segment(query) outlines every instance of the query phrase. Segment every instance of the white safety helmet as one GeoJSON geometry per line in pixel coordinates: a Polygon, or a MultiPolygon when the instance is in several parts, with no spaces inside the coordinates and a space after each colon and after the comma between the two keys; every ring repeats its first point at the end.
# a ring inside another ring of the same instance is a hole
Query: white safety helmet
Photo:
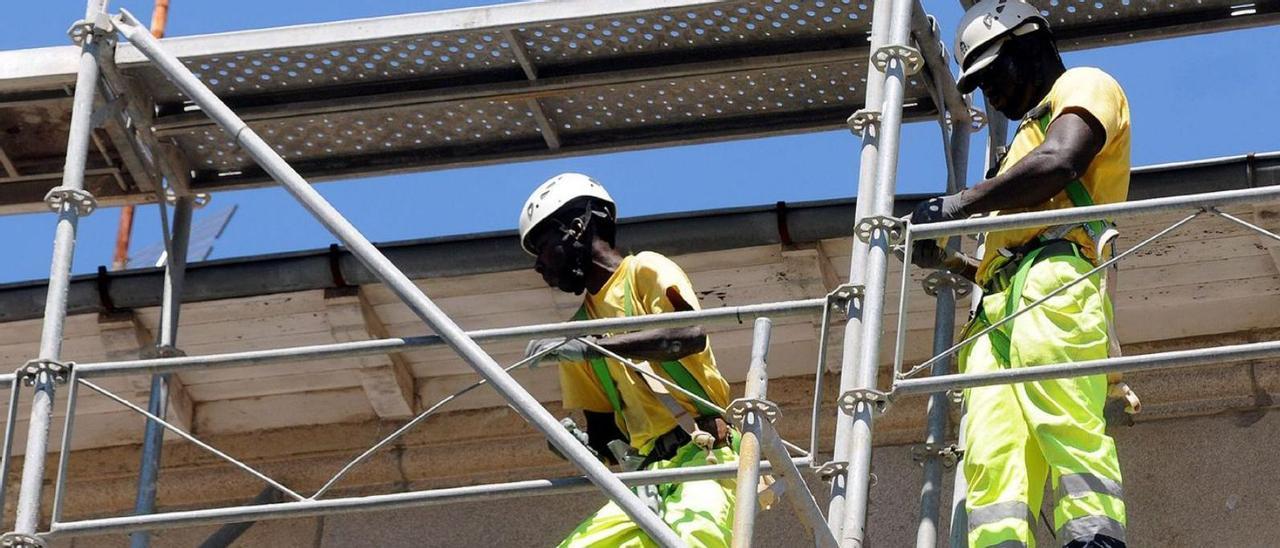
{"type": "Polygon", "coordinates": [[[562,173],[547,180],[536,189],[526,201],[521,211],[519,222],[519,234],[522,248],[531,255],[537,254],[529,240],[530,235],[545,221],[554,215],[567,204],[581,198],[593,198],[609,205],[609,216],[616,219],[616,204],[603,186],[589,176],[577,173],[562,173]]]}
{"type": "Polygon", "coordinates": [[[961,71],[957,84],[960,90],[966,93],[971,91],[977,86],[972,80],[973,75],[992,63],[999,52],[1001,43],[1012,35],[1022,35],[1040,29],[1048,29],[1048,22],[1037,8],[1022,0],[982,0],[966,11],[958,26],[955,52],[961,71]]]}

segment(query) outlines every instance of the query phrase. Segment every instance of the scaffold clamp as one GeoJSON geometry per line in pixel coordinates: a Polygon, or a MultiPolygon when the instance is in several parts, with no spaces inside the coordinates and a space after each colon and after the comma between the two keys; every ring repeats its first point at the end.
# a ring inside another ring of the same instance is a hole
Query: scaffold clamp
{"type": "Polygon", "coordinates": [[[141,359],[154,359],[184,357],[188,354],[173,345],[159,345],[142,348],[139,353],[141,359]]]}
{"type": "Polygon", "coordinates": [[[892,59],[898,59],[902,64],[904,75],[909,76],[917,73],[925,66],[923,57],[918,49],[903,45],[885,45],[875,50],[872,55],[872,63],[880,71],[886,71],[892,59]]]}
{"type": "Polygon", "coordinates": [[[0,548],[45,548],[47,545],[41,537],[15,532],[8,532],[0,536],[0,548]]]}
{"type": "Polygon", "coordinates": [[[87,36],[99,37],[114,34],[116,30],[111,18],[105,13],[98,13],[91,19],[83,19],[76,22],[68,29],[67,33],[71,41],[78,46],[82,46],[87,36]]]}
{"type": "Polygon", "coordinates": [[[869,216],[860,220],[855,227],[855,236],[864,243],[869,243],[877,231],[884,231],[888,240],[889,245],[897,245],[902,243],[905,231],[905,224],[902,219],[886,216],[869,216]]]}
{"type": "Polygon", "coordinates": [[[745,420],[747,412],[754,411],[769,422],[774,423],[781,413],[778,406],[769,400],[748,398],[740,398],[732,401],[726,408],[726,414],[737,427],[741,429],[745,420]]]}
{"type": "Polygon", "coordinates": [[[824,480],[829,481],[834,477],[847,471],[849,463],[840,461],[829,461],[816,468],[815,472],[824,480]]]}
{"type": "Polygon", "coordinates": [[[968,111],[970,122],[970,130],[973,132],[977,132],[987,125],[987,120],[986,113],[983,111],[969,106],[968,111]]]}
{"type": "Polygon", "coordinates": [[[924,443],[916,445],[911,448],[912,460],[923,466],[927,458],[935,456],[940,458],[945,468],[952,468],[963,458],[964,450],[953,444],[924,443]]]}
{"type": "Polygon", "coordinates": [[[38,358],[27,361],[16,373],[16,377],[27,386],[33,386],[41,374],[47,374],[55,382],[60,384],[66,383],[74,366],[74,362],[64,362],[48,359],[38,358]]]}
{"type": "Polygon", "coordinates": [[[886,412],[891,402],[891,394],[887,392],[869,388],[862,388],[850,390],[841,395],[838,403],[842,411],[851,415],[855,413],[858,404],[862,403],[866,403],[873,406],[881,413],[886,412]]]}
{"type": "Polygon", "coordinates": [[[859,109],[845,121],[852,133],[859,135],[863,134],[868,125],[880,122],[882,115],[880,111],[868,109],[859,109]]]}
{"type": "Polygon", "coordinates": [[[46,205],[54,212],[61,212],[63,205],[69,203],[75,206],[79,216],[84,217],[90,215],[97,207],[96,199],[88,191],[60,186],[50,189],[44,198],[46,205]]]}
{"type": "MultiPolygon", "coordinates": [[[[193,193],[186,196],[192,198],[192,205],[193,209],[200,209],[206,206],[210,203],[212,198],[209,193],[193,193]]],[[[167,204],[171,205],[175,205],[177,201],[178,195],[172,187],[167,187],[164,191],[164,197],[167,204]]]]}
{"type": "Polygon", "coordinates": [[[949,288],[953,290],[956,297],[961,298],[969,295],[972,291],[972,283],[966,279],[956,274],[945,271],[934,271],[927,275],[922,284],[925,293],[936,298],[939,290],[949,288]]]}
{"type": "Polygon", "coordinates": [[[865,287],[862,285],[848,284],[842,284],[827,295],[828,305],[848,315],[853,300],[863,298],[865,294],[865,287]]]}

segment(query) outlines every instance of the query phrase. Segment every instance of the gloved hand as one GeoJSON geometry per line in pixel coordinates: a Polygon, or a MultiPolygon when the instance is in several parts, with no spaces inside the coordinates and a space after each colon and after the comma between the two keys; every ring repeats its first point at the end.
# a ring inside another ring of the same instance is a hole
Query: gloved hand
{"type": "Polygon", "coordinates": [[[924,269],[929,269],[936,270],[945,268],[946,264],[947,254],[934,240],[922,240],[924,241],[915,242],[912,251],[911,261],[914,266],[924,269]]]}
{"type": "MultiPolygon", "coordinates": [[[[551,338],[537,339],[529,341],[524,354],[525,359],[555,346],[555,349],[546,354],[543,359],[561,359],[569,361],[586,361],[600,356],[596,350],[577,338],[568,340],[564,337],[555,337],[551,338]]],[[[592,337],[580,337],[591,340],[595,339],[592,337]]]]}
{"type": "Polygon", "coordinates": [[[963,191],[959,193],[932,198],[918,204],[910,219],[911,224],[924,224],[965,218],[969,215],[964,211],[962,195],[963,191]]]}

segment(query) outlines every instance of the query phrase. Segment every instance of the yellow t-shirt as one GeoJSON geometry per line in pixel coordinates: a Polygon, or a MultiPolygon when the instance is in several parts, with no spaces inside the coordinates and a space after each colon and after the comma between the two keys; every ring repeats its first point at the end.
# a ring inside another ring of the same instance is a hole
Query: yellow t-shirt
{"type": "MultiPolygon", "coordinates": [[[[597,294],[587,293],[584,300],[589,319],[626,317],[629,307],[635,316],[671,312],[675,309],[667,295],[668,288],[675,288],[686,302],[695,309],[700,309],[698,298],[688,278],[681,268],[668,258],[654,252],[643,252],[623,259],[617,270],[597,294]]],[[[647,454],[656,438],[678,426],[676,419],[650,387],[643,376],[610,359],[605,359],[623,405],[622,420],[619,425],[629,435],[632,447],[647,454]]],[[[564,407],[603,413],[615,411],[589,362],[560,361],[559,371],[564,407]]],[[[710,401],[722,407],[729,403],[729,386],[717,369],[709,342],[704,350],[679,361],[706,391],[710,401]]],[[[692,415],[697,415],[697,410],[692,401],[672,389],[671,396],[692,415]]],[[[657,362],[651,367],[656,374],[673,381],[657,362]]]]}
{"type": "MultiPolygon", "coordinates": [[[[1106,133],[1105,143],[1080,179],[1095,204],[1122,202],[1127,199],[1130,176],[1130,114],[1126,96],[1120,86],[1111,76],[1096,68],[1081,67],[1068,70],[1059,77],[1044,100],[1030,112],[1037,113],[1047,103],[1053,121],[1065,111],[1078,109],[1089,112],[1101,125],[1106,133]]],[[[1025,245],[1048,228],[1040,227],[994,232],[987,234],[985,253],[976,280],[982,285],[990,278],[993,264],[1001,249],[1025,245]]],[[[1018,162],[1045,141],[1045,132],[1041,129],[1038,119],[1023,118],[999,170],[1001,174],[1018,162]]],[[[1007,212],[1037,211],[1073,207],[1072,202],[1064,191],[1039,206],[1007,212]]],[[[1069,231],[1066,238],[1078,243],[1089,257],[1096,258],[1093,242],[1084,229],[1069,231]]]]}

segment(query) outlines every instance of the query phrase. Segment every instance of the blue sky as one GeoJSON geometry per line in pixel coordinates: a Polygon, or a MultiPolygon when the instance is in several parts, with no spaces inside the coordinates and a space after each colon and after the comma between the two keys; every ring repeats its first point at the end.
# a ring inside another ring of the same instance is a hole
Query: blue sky
{"type": "MultiPolygon", "coordinates": [[[[604,183],[619,202],[622,216],[843,197],[856,195],[857,139],[844,130],[803,135],[325,183],[317,187],[373,241],[388,241],[513,228],[519,206],[533,187],[551,175],[568,170],[589,173],[604,183]]],[[[1280,126],[1280,72],[1275,71],[1275,52],[1280,52],[1280,27],[1273,27],[1131,45],[1066,55],[1067,65],[1097,66],[1113,74],[1126,90],[1132,108],[1134,166],[1280,149],[1275,128],[1280,126]]],[[[168,36],[176,36],[462,7],[494,3],[474,0],[323,2],[292,0],[171,0],[168,36]]],[[[334,239],[278,188],[215,194],[214,205],[239,204],[239,211],[213,251],[213,259],[328,246],[334,239]]],[[[49,0],[41,2],[15,2],[5,8],[10,28],[0,36],[1,50],[66,44],[65,29],[83,15],[84,3],[77,0],[49,0]]],[[[0,217],[0,231],[11,244],[0,270],[0,282],[47,278],[54,219],[45,214],[0,217]]],[[[897,190],[901,193],[939,192],[945,183],[938,126],[930,122],[909,125],[904,131],[897,190]]],[[[119,210],[106,208],[83,220],[73,269],[79,274],[110,262],[119,210]]],[[[156,206],[139,207],[134,232],[134,251],[160,239],[156,206]]],[[[961,14],[958,2],[935,0],[926,3],[939,18],[948,41],[961,14]]],[[[153,0],[112,1],[111,8],[125,7],[145,20],[150,16],[153,0]]],[[[975,134],[971,181],[977,176],[983,133],[975,134]]]]}

